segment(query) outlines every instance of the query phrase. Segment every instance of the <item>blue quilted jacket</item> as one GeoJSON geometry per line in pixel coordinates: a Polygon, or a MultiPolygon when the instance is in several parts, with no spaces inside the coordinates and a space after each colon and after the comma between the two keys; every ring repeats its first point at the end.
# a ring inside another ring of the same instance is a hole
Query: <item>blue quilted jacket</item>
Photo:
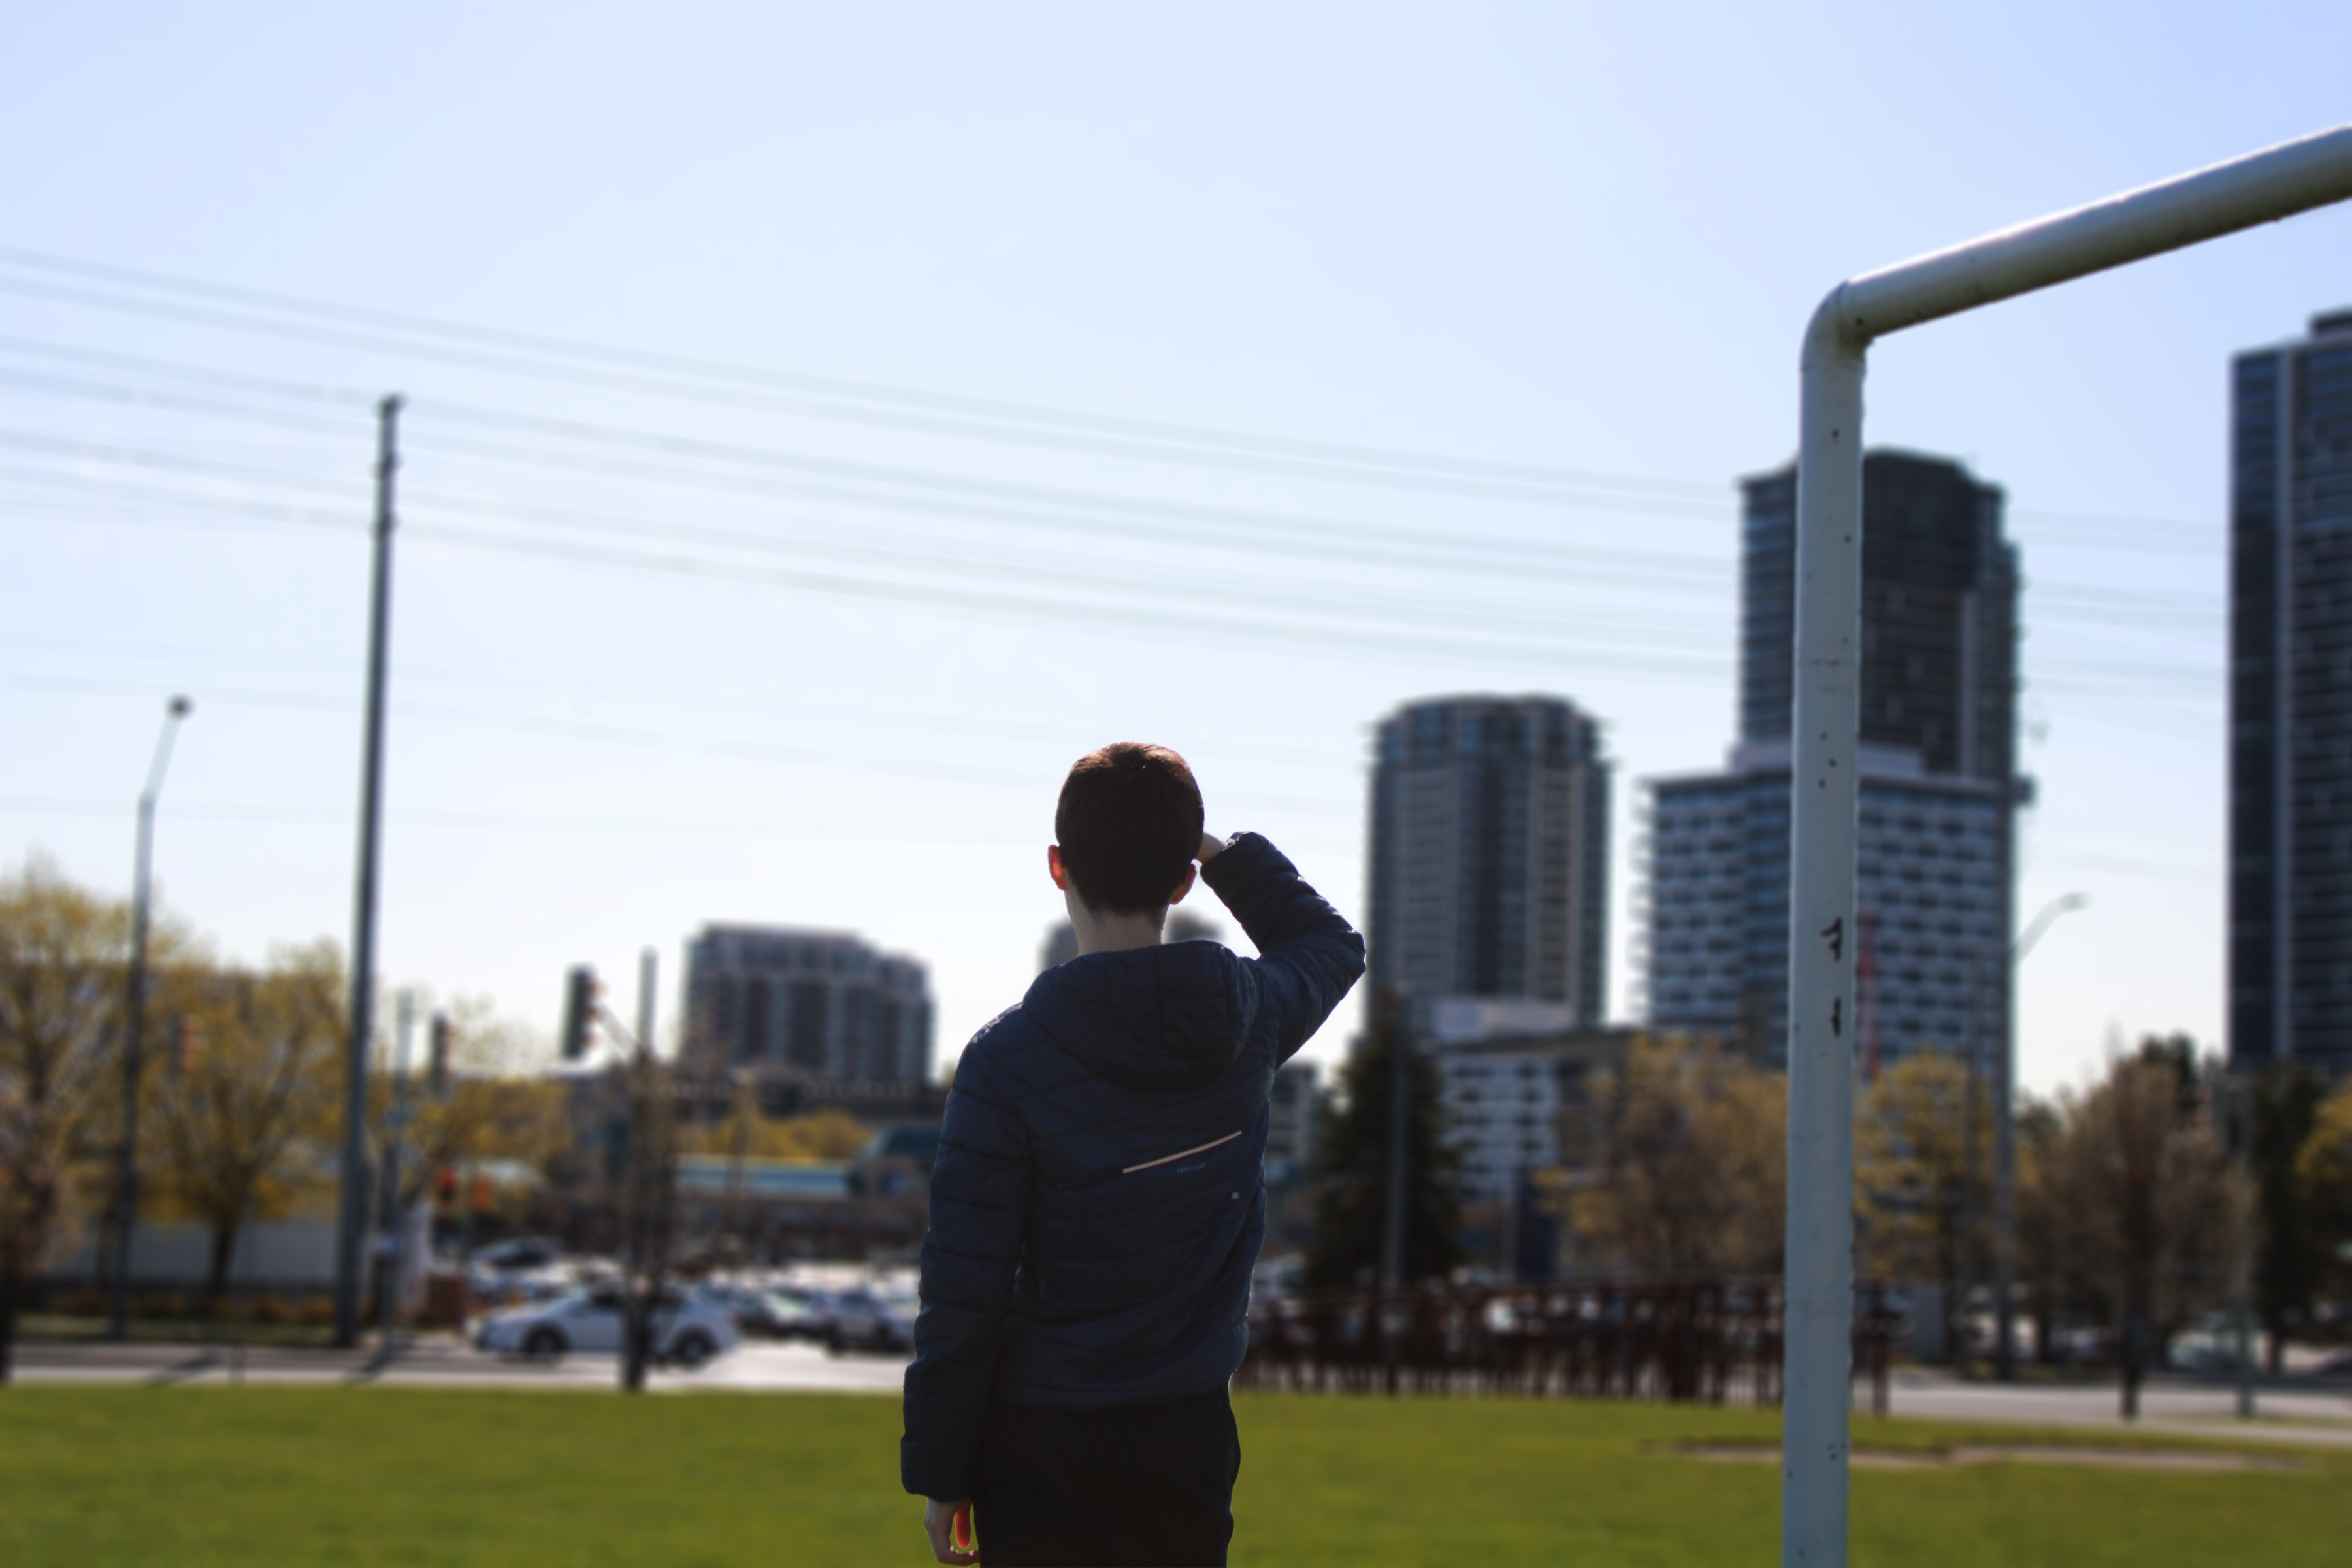
{"type": "Polygon", "coordinates": [[[906,1376],[901,1466],[906,1490],[944,1500],[972,1494],[982,1422],[990,1402],[1080,1408],[1145,1405],[1204,1393],[1227,1382],[1245,1350],[1248,1289],[1264,1229],[1263,1160],[1273,1076],[1332,1011],[1364,969],[1363,941],[1263,837],[1241,835],[1202,872],[1262,953],[1251,961],[1209,941],[1087,955],[1040,974],[1022,1002],[983,1028],[965,1049],[954,1076],[931,1184],[914,1361],[906,1376]]]}

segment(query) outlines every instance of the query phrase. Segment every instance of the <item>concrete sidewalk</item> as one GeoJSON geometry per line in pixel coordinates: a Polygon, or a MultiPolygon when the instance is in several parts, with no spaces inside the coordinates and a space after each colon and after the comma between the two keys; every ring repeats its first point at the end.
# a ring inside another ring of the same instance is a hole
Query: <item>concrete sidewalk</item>
{"type": "MultiPolygon", "coordinates": [[[[2234,1384],[2161,1373],[2142,1386],[2140,1421],[2126,1424],[2119,1414],[2119,1393],[2116,1384],[2060,1385],[1965,1382],[1940,1372],[1914,1369],[1895,1373],[1890,1388],[1891,1415],[1899,1417],[2094,1428],[2200,1439],[2233,1439],[2352,1447],[2352,1386],[2319,1386],[2309,1381],[2257,1389],[2257,1415],[2252,1422],[2237,1419],[2234,1384]]],[[[1866,1406],[1867,1384],[1858,1384],[1857,1407],[1866,1406]]]]}
{"type": "MultiPolygon", "coordinates": [[[[86,1383],[159,1385],[229,1384],[609,1389],[618,1383],[617,1359],[612,1355],[571,1355],[551,1364],[486,1354],[446,1338],[423,1338],[387,1357],[372,1349],[351,1351],[252,1345],[241,1352],[225,1345],[37,1342],[18,1343],[16,1375],[22,1384],[86,1383]]],[[[653,1371],[647,1385],[656,1390],[817,1391],[898,1395],[902,1385],[906,1357],[851,1354],[835,1357],[813,1345],[752,1342],[696,1372],[653,1371]]]]}
{"type": "MultiPolygon", "coordinates": [[[[19,1344],[16,1374],[24,1384],[80,1383],[157,1385],[311,1384],[608,1390],[617,1384],[618,1365],[612,1355],[572,1355],[550,1364],[484,1354],[448,1338],[425,1338],[387,1359],[372,1350],[347,1352],[272,1346],[248,1348],[242,1356],[224,1345],[37,1342],[19,1344]]],[[[2153,1380],[2143,1389],[2141,1421],[2123,1423],[2114,1385],[2004,1384],[1962,1381],[1932,1370],[1907,1369],[1893,1374],[1890,1408],[1895,1417],[2095,1429],[2207,1440],[2237,1440],[2352,1447],[2352,1388],[2300,1384],[2260,1390],[2256,1421],[2236,1420],[2233,1386],[2169,1374],[2153,1380]]],[[[652,1372],[648,1386],[656,1391],[821,1392],[898,1396],[908,1358],[861,1354],[833,1356],[810,1344],[754,1342],[696,1372],[652,1372]]],[[[1857,1384],[1856,1432],[1867,1431],[1867,1384],[1857,1384]]]]}

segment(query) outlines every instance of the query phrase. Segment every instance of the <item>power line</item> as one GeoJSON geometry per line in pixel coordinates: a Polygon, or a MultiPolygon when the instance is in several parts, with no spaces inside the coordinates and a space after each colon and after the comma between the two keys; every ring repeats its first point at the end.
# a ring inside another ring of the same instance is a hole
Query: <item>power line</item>
{"type": "Polygon", "coordinates": [[[1403,468],[1359,468],[1197,447],[1163,447],[1108,437],[1093,437],[763,395],[753,395],[686,382],[658,383],[641,375],[595,370],[582,363],[551,365],[496,351],[413,342],[341,330],[288,323],[178,304],[104,295],[0,275],[0,291],[89,308],[317,344],[429,361],[570,385],[591,384],[729,407],[749,408],[955,438],[973,439],[1096,456],[1391,490],[1541,506],[1599,501],[1615,494],[1632,501],[1644,499],[1641,491],[1612,492],[1597,485],[1569,486],[1456,478],[1403,468]]]}
{"type": "MultiPolygon", "coordinates": [[[[1020,510],[835,487],[754,480],[614,458],[594,459],[606,472],[658,482],[818,500],[882,510],[987,520],[1029,526],[1103,529],[1105,524],[1024,510],[1038,506],[1079,512],[1123,512],[1165,523],[1207,524],[1262,538],[1269,531],[1343,543],[1353,552],[1380,543],[1427,551],[1439,563],[1450,557],[1494,555],[1518,570],[1517,557],[1579,565],[1622,561],[1658,573],[1722,570],[1714,560],[1691,553],[1574,545],[1198,502],[1175,502],[1126,494],[1003,480],[730,444],[447,404],[426,404],[419,410],[428,427],[428,447],[467,457],[575,470],[584,466],[577,451],[429,436],[435,418],[589,444],[629,447],[687,459],[777,469],[883,486],[1021,503],[1020,510]]],[[[68,377],[0,371],[0,382],[118,403],[339,435],[346,431],[237,405],[68,377]]]]}
{"type": "MultiPolygon", "coordinates": [[[[964,611],[1029,624],[1056,621],[1129,632],[1144,626],[1198,636],[1241,637],[1308,648],[1329,657],[1369,653],[1397,658],[1532,658],[1644,673],[1663,679],[1696,679],[1721,675],[1725,661],[1712,655],[1636,654],[1566,637],[1480,637],[1472,628],[1458,632],[1398,626],[1370,608],[1354,619],[1332,618],[1328,608],[1302,600],[1302,612],[1275,620],[1214,614],[1213,606],[1174,610],[1153,603],[1120,604],[972,591],[949,585],[883,580],[836,574],[529,539],[509,533],[415,522],[405,531],[418,542],[738,584],[754,583],[854,599],[964,611]]],[[[1154,584],[1139,580],[1132,591],[1148,595],[1154,584]]]]}
{"type": "Polygon", "coordinates": [[[993,422],[1018,422],[1188,447],[1220,448],[1333,464],[1548,486],[1626,488],[1714,498],[1720,490],[1705,482],[1569,469],[1549,465],[1468,458],[1387,447],[1274,437],[1218,427],[1114,416],[823,375],[786,372],[661,352],[633,350],[552,335],[499,329],[210,282],[175,275],[92,262],[12,247],[0,247],[0,264],[258,309],[466,343],[498,342],[518,352],[615,365],[667,376],[813,393],[827,397],[895,405],[993,422]]]}
{"type": "MultiPolygon", "coordinates": [[[[696,711],[763,719],[818,717],[856,724],[882,724],[929,734],[958,733],[1027,739],[1062,746],[1088,746],[1093,726],[1075,720],[1050,723],[1005,715],[976,715],[764,696],[746,700],[704,692],[621,687],[604,682],[596,689],[599,698],[625,705],[658,704],[666,712],[696,711]]],[[[357,671],[348,659],[105,637],[0,635],[0,648],[68,649],[84,654],[237,665],[273,669],[334,670],[347,677],[357,671]]],[[[577,684],[522,681],[504,673],[402,662],[397,672],[404,686],[441,682],[461,683],[470,691],[494,689],[553,698],[577,698],[577,684]]],[[[1220,754],[1329,764],[1330,749],[1277,742],[1219,741],[1220,754]]]]}
{"type": "MultiPolygon", "coordinates": [[[[566,557],[608,566],[633,567],[740,581],[749,575],[802,589],[949,603],[957,607],[1008,611],[1024,617],[1043,609],[1066,617],[1113,620],[1123,625],[1143,618],[1163,626],[1320,644],[1339,640],[1360,646],[1369,628],[1332,615],[1391,615],[1395,605],[1336,603],[1328,595],[1310,599],[1261,594],[1252,600],[1288,617],[1276,623],[1169,612],[1160,607],[1130,608],[996,595],[986,598],[935,585],[795,572],[781,574],[702,557],[655,556],[551,543],[511,534],[420,524],[419,538],[514,552],[566,557]],[[1299,617],[1322,617],[1320,626],[1299,617]]],[[[1391,623],[1369,644],[1384,651],[1475,651],[1492,655],[1542,650],[1608,668],[1643,668],[1659,673],[1720,669],[1719,660],[1629,658],[1623,644],[1541,635],[1542,621],[1536,636],[1465,642],[1445,633],[1453,619],[1410,605],[1425,629],[1399,636],[1391,623]]],[[[243,465],[0,433],[0,447],[21,439],[37,447],[55,447],[100,460],[119,460],[296,482],[313,489],[341,490],[341,484],[243,465]]],[[[272,504],[242,504],[205,494],[130,484],[121,488],[173,505],[255,513],[283,521],[356,531],[356,521],[340,513],[272,504]]],[[[1121,578],[1063,573],[1061,579],[1160,598],[1171,588],[1187,588],[1228,601],[1236,597],[1221,584],[1187,584],[1163,576],[1121,578]]],[[[2072,667],[2142,680],[2209,679],[2219,676],[2184,667],[2077,663],[2072,667]]],[[[438,509],[479,510],[496,516],[517,509],[575,519],[596,515],[471,501],[419,490],[412,496],[427,514],[438,509]]],[[[87,489],[82,476],[49,475],[0,464],[0,478],[87,489]]],[[[608,529],[632,536],[644,531],[703,532],[621,519],[602,519],[608,529]]],[[[1046,575],[1039,568],[1003,567],[1000,574],[1027,582],[1046,575]]],[[[1469,611],[1463,617],[1482,627],[1499,624],[1493,612],[1469,611]]],[[[734,541],[750,548],[782,548],[754,535],[734,541]]],[[[1686,637],[1662,637],[1671,647],[1686,646],[1686,637]]],[[[986,563],[955,563],[960,571],[986,563]]],[[[1605,628],[1622,637],[1628,628],[1605,628]]]]}
{"type": "MultiPolygon", "coordinates": [[[[938,763],[905,759],[863,757],[834,748],[782,745],[587,721],[550,719],[535,715],[402,699],[393,701],[394,714],[407,723],[422,720],[495,728],[502,733],[521,731],[632,749],[714,756],[965,787],[1051,788],[1067,763],[1018,769],[938,763]]],[[[315,693],[247,687],[207,687],[206,701],[356,717],[355,700],[315,693]]],[[[26,675],[0,671],[0,687],[80,695],[152,697],[152,683],[75,676],[26,675]]],[[[1245,798],[1259,804],[1294,809],[1317,809],[1328,802],[1252,790],[1245,798]]]]}
{"type": "MultiPolygon", "coordinates": [[[[438,404],[421,410],[428,423],[436,416],[487,427],[740,466],[772,468],[828,478],[1085,511],[1100,510],[1244,530],[1261,538],[1267,530],[1339,542],[1360,555],[1374,542],[1438,552],[1441,569],[1462,570],[1461,554],[1514,555],[1575,563],[1587,571],[1595,561],[1666,573],[1722,571],[1719,563],[1687,553],[1573,545],[1197,502],[1184,502],[843,459],[455,404],[438,404]]],[[[367,405],[369,394],[344,388],[0,336],[0,353],[18,353],[216,385],[243,393],[352,406],[367,405]]],[[[124,385],[0,371],[0,382],[110,401],[339,435],[348,431],[236,405],[124,385]]],[[[904,496],[808,485],[750,486],[739,479],[719,486],[910,513],[976,517],[1029,526],[1074,526],[1032,511],[914,500],[904,496]]],[[[2092,523],[2136,530],[2129,540],[2103,539],[2091,547],[2106,553],[2208,554],[2211,542],[2169,542],[2146,536],[2147,527],[2194,526],[2068,514],[2015,513],[2020,518],[2048,516],[2063,529],[2092,523]]],[[[462,455],[562,468],[581,466],[576,454],[451,442],[444,443],[462,455]]],[[[668,483],[698,482],[670,470],[635,468],[623,463],[612,471],[668,483]]],[[[1657,516],[1658,508],[1595,500],[1587,510],[1657,516]]],[[[1674,514],[1722,516],[1720,507],[1693,514],[1686,506],[1674,514]]]]}
{"type": "MultiPolygon", "coordinates": [[[[472,345],[497,342],[522,353],[739,384],[779,387],[954,413],[962,420],[1014,420],[1176,445],[1079,441],[992,425],[908,419],[842,405],[720,398],[734,406],[759,406],[939,435],[1310,479],[1615,511],[1651,510],[1640,500],[1697,503],[1668,514],[1720,518],[1733,510],[1718,487],[1702,481],[1458,458],[1398,449],[1296,439],[792,373],[339,304],[0,246],[0,264],[92,279],[443,340],[439,347],[334,333],[116,296],[95,295],[0,275],[0,289],[96,308],[161,316],[205,325],[445,361],[574,384],[583,379],[576,368],[562,373],[481,352],[472,345]],[[1244,454],[1287,457],[1309,466],[1246,460],[1244,454]]],[[[2218,542],[2210,525],[2194,521],[2026,510],[2009,512],[2010,519],[2067,528],[2132,531],[2131,541],[2104,540],[2099,548],[2206,553],[2218,542]],[[2145,537],[2150,526],[2198,534],[2171,546],[2145,537]]],[[[669,379],[622,388],[711,402],[713,388],[669,379]]]]}
{"type": "MultiPolygon", "coordinates": [[[[1039,565],[934,555],[929,560],[838,544],[781,542],[761,535],[727,532],[720,536],[734,549],[886,561],[903,569],[1007,578],[1019,584],[1058,583],[1096,592],[1143,595],[1144,605],[1117,606],[995,595],[990,603],[1079,618],[1171,621],[1160,604],[1172,594],[1191,594],[1199,601],[1181,617],[1190,626],[1213,629],[1265,631],[1276,627],[1214,612],[1229,605],[1270,610],[1288,617],[1281,629],[1317,638],[1374,629],[1364,622],[1375,617],[1385,637],[1421,641],[1451,635],[1456,650],[1474,646],[1494,649],[1619,650],[1631,645],[1684,648],[1689,638],[1647,626],[1601,626],[1606,638],[1584,635],[1595,626],[1588,619],[1560,630],[1556,617],[1511,616],[1490,609],[1447,610],[1429,603],[1274,593],[1167,574],[1118,575],[1039,565]],[[1521,627],[1507,637],[1462,642],[1462,631],[1521,627]],[[1419,624],[1420,630],[1399,630],[1399,616],[1419,624]]],[[[708,558],[620,554],[510,534],[439,525],[417,525],[416,537],[528,553],[571,554],[575,558],[740,578],[761,574],[788,585],[862,595],[883,595],[973,607],[981,599],[963,588],[754,566],[708,558]]],[[[332,483],[229,463],[0,431],[0,447],[68,453],[93,460],[207,474],[268,478],[264,481],[331,490],[332,483]]],[[[633,538],[669,536],[709,542],[718,531],[448,497],[419,488],[407,492],[411,515],[454,511],[499,517],[520,510],[556,515],[575,530],[589,528],[633,538]]],[[[1668,658],[1661,668],[1702,668],[1698,659],[1668,658]]],[[[0,463],[0,472],[19,478],[25,471],[0,463]]]]}
{"type": "MultiPolygon", "coordinates": [[[[1307,553],[1270,542],[1270,530],[1345,541],[1351,563],[1391,562],[1472,576],[1494,575],[1504,566],[1515,579],[1528,576],[1532,561],[1486,563],[1465,559],[1461,552],[1523,552],[1561,563],[1533,568],[1543,575],[1584,582],[1598,573],[1629,584],[1680,578],[1727,590],[1728,565],[1675,553],[1542,545],[1473,536],[1439,536],[1421,531],[1230,509],[1152,505],[1129,498],[1021,486],[979,487],[1037,497],[1052,504],[1098,502],[1203,519],[1248,530],[1250,548],[1259,552],[1307,553]],[[1366,546],[1360,535],[1368,533],[1447,553],[1400,555],[1366,546]]],[[[1089,519],[887,495],[830,487],[791,485],[609,458],[587,458],[585,463],[622,477],[725,491],[831,502],[918,515],[940,515],[1137,541],[1132,527],[1089,519]]],[[[2057,584],[2038,584],[2030,591],[2046,603],[2081,605],[2084,620],[2114,619],[2101,611],[2146,605],[2179,615],[2214,614],[2205,596],[2057,584]]],[[[215,459],[188,459],[44,437],[17,437],[16,441],[46,452],[220,473],[273,483],[295,482],[309,489],[325,488],[320,480],[245,466],[223,466],[215,459]]],[[[459,416],[476,415],[516,425],[546,425],[746,460],[810,461],[789,455],[516,416],[461,410],[459,416]]],[[[443,446],[461,454],[576,471],[584,464],[579,454],[426,437],[427,450],[443,446]]],[[[495,504],[443,496],[443,503],[458,510],[515,516],[540,515],[609,527],[611,520],[572,510],[509,502],[495,504]]],[[[934,482],[952,488],[963,481],[899,470],[880,470],[885,482],[934,482]]],[[[813,540],[808,547],[837,551],[841,546],[813,540]]],[[[1328,562],[1328,552],[1318,551],[1308,558],[1328,562]]],[[[1188,536],[1182,542],[1196,547],[1202,541],[1188,536]]]]}

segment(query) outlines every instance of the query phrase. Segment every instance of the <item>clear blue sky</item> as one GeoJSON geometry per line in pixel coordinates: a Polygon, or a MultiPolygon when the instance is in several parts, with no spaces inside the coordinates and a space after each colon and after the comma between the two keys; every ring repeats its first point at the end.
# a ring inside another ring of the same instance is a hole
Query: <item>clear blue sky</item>
{"type": "MultiPolygon", "coordinates": [[[[845,927],[932,965],[942,1058],[1024,986],[1056,901],[1041,868],[1060,772],[1104,739],[1160,739],[1195,760],[1217,827],[1266,830],[1347,910],[1361,909],[1365,730],[1402,700],[1454,690],[1557,691],[1604,719],[1620,777],[1615,1005],[1624,1005],[1638,780],[1715,764],[1731,735],[1735,479],[1790,456],[1801,324],[1837,278],[2352,118],[2352,13],[2338,5],[6,5],[0,109],[0,862],[45,849],[78,878],[128,889],[131,809],[166,692],[196,696],[164,802],[156,862],[169,904],[247,958],[280,941],[349,934],[372,395],[413,399],[397,602],[383,961],[387,978],[478,993],[544,1026],[572,961],[623,974],[710,918],[845,927]],[[783,374],[762,383],[509,354],[503,339],[424,335],[59,269],[44,257],[783,374]],[[1267,443],[1175,442],[1105,419],[1217,427],[1267,443]],[[1321,462],[1286,440],[1464,459],[1321,462]]],[[[1957,456],[2008,491],[2029,577],[2025,763],[2040,779],[2019,903],[2091,893],[2026,967],[2023,1071],[2045,1089],[2095,1065],[2110,1029],[2221,1031],[2224,415],[2227,357],[2352,300],[2352,213],[2324,214],[1906,336],[1874,358],[1873,439],[1957,456]]]]}

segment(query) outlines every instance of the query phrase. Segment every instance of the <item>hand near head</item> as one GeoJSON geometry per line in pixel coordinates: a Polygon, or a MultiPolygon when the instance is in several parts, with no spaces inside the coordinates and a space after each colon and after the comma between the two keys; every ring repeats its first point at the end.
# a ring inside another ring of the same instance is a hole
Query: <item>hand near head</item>
{"type": "Polygon", "coordinates": [[[1203,831],[1194,858],[1199,862],[1204,864],[1228,847],[1228,841],[1203,831]]]}
{"type": "Polygon", "coordinates": [[[970,1499],[947,1500],[928,1499],[924,1524],[938,1563],[960,1566],[979,1563],[982,1560],[972,1535],[971,1505],[970,1499]]]}

